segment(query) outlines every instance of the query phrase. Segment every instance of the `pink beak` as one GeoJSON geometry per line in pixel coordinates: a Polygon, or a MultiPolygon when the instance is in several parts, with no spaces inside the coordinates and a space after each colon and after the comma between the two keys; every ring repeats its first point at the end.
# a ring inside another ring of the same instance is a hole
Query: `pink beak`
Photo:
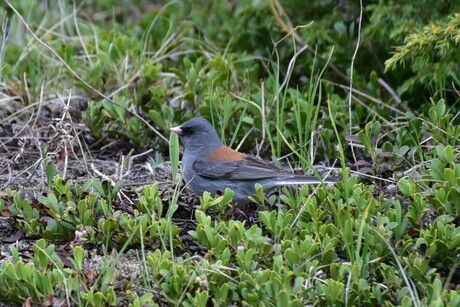
{"type": "Polygon", "coordinates": [[[179,135],[182,135],[182,130],[180,126],[176,126],[178,127],[173,127],[169,129],[171,131],[179,135]]]}

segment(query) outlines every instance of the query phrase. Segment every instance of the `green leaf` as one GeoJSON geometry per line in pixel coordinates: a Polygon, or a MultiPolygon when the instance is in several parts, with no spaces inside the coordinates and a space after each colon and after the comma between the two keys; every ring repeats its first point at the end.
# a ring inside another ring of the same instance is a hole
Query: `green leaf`
{"type": "Polygon", "coordinates": [[[456,159],[456,158],[453,147],[449,145],[445,147],[444,154],[445,161],[448,163],[451,163],[455,161],[456,159]]]}
{"type": "Polygon", "coordinates": [[[172,178],[173,182],[176,182],[177,170],[178,172],[179,164],[179,141],[178,137],[176,133],[172,133],[170,134],[169,145],[169,152],[172,168],[172,178]]]}
{"type": "Polygon", "coordinates": [[[397,184],[400,191],[406,196],[412,196],[416,191],[415,185],[412,179],[407,179],[403,178],[399,180],[397,184]]]}
{"type": "Polygon", "coordinates": [[[100,195],[104,197],[107,197],[106,191],[104,189],[102,185],[102,182],[98,179],[93,178],[93,183],[92,185],[93,187],[99,194],[100,195]]]}
{"type": "Polygon", "coordinates": [[[77,271],[81,271],[83,267],[83,265],[85,258],[85,251],[82,247],[78,246],[76,246],[73,250],[74,267],[77,271]]]}
{"type": "Polygon", "coordinates": [[[444,175],[444,169],[445,167],[441,160],[435,158],[431,161],[431,165],[432,173],[433,177],[438,180],[445,180],[444,175]]]}

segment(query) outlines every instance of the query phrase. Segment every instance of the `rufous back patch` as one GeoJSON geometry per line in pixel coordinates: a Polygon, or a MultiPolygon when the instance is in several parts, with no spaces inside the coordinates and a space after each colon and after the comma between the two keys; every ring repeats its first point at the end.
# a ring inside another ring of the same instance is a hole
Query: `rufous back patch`
{"type": "Polygon", "coordinates": [[[205,157],[206,160],[221,161],[225,162],[236,161],[243,159],[246,155],[230,148],[225,146],[221,146],[221,147],[214,151],[210,154],[205,157]]]}

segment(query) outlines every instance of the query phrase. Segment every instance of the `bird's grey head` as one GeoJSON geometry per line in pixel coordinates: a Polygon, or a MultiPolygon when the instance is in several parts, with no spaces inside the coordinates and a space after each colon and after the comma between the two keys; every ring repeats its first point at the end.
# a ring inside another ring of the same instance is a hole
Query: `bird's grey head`
{"type": "Polygon", "coordinates": [[[216,132],[213,126],[204,118],[198,117],[187,121],[180,126],[179,127],[171,128],[171,130],[181,136],[182,142],[185,150],[185,154],[198,154],[201,156],[205,156],[209,153],[223,145],[222,142],[216,132]]]}

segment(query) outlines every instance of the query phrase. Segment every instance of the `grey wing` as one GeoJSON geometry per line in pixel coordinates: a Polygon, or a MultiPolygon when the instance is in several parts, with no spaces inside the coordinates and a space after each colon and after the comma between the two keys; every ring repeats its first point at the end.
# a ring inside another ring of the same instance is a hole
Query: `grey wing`
{"type": "Polygon", "coordinates": [[[211,178],[217,178],[233,180],[254,180],[288,175],[292,176],[293,174],[284,172],[278,168],[262,160],[257,159],[248,155],[247,157],[237,162],[226,162],[218,161],[218,162],[207,160],[198,160],[193,163],[193,168],[196,173],[201,176],[211,178]]]}

